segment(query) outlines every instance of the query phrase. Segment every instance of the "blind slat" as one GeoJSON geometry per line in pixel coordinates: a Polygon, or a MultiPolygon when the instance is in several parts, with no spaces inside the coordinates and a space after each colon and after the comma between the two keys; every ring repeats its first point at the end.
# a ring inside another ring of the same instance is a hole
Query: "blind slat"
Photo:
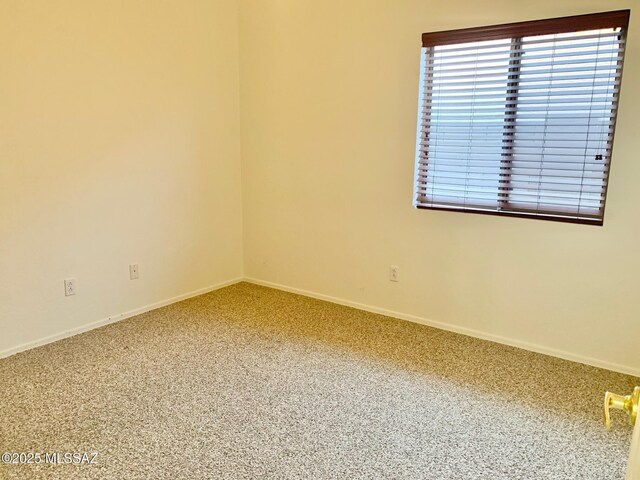
{"type": "MultiPolygon", "coordinates": [[[[475,70],[492,71],[494,70],[499,71],[508,61],[508,57],[499,58],[488,57],[481,60],[475,58],[473,68],[470,66],[468,61],[455,62],[445,62],[427,67],[427,72],[436,74],[447,73],[454,73],[475,70]]],[[[563,56],[562,65],[575,65],[596,63],[605,64],[615,63],[619,61],[623,58],[616,49],[616,55],[609,55],[609,50],[594,52],[583,52],[565,53],[563,56]]],[[[531,67],[545,67],[556,64],[559,56],[554,53],[547,53],[534,56],[522,56],[521,64],[531,67]]],[[[610,65],[601,65],[604,67],[610,67],[610,65]]]]}
{"type": "MultiPolygon", "coordinates": [[[[587,193],[603,195],[604,191],[605,185],[601,185],[557,183],[542,181],[535,182],[517,181],[504,182],[500,184],[496,184],[487,181],[464,178],[459,179],[448,177],[436,176],[433,176],[441,181],[438,188],[444,188],[449,187],[454,190],[458,191],[462,190],[466,192],[471,188],[483,187],[492,192],[503,192],[516,191],[522,194],[537,195],[541,192],[546,192],[550,194],[557,193],[576,194],[587,193]]],[[[429,190],[429,184],[420,184],[418,188],[422,190],[429,190]]]]}

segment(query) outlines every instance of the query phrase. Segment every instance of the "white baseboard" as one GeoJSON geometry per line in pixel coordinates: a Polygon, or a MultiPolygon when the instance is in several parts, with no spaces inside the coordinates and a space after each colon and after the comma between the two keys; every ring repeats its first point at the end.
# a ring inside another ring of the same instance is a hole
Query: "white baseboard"
{"type": "Polygon", "coordinates": [[[454,325],[369,305],[351,301],[327,295],[253,278],[247,277],[243,281],[250,283],[298,294],[358,309],[416,323],[468,336],[514,347],[596,367],[630,375],[640,377],[640,369],[628,366],[605,361],[535,344],[488,333],[473,329],[454,325]]]}
{"type": "Polygon", "coordinates": [[[628,366],[605,361],[510,338],[492,334],[469,328],[454,325],[387,309],[351,301],[319,293],[249,277],[231,280],[180,295],[126,312],[118,314],[49,336],[0,351],[0,358],[3,358],[107,325],[153,310],[235,284],[243,281],[322,300],[359,309],[448,331],[519,348],[530,351],[634,376],[640,377],[640,369],[628,366]]]}
{"type": "Polygon", "coordinates": [[[7,349],[0,351],[0,358],[4,358],[31,349],[63,339],[132,317],[153,310],[219,289],[241,282],[242,277],[231,280],[183,294],[126,312],[118,314],[68,330],[48,336],[7,349]]]}

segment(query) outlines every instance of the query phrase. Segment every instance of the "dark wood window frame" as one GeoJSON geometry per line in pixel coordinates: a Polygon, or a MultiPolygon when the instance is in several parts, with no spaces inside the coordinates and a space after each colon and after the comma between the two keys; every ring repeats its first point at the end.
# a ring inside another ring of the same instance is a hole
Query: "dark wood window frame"
{"type": "Polygon", "coordinates": [[[496,40],[517,37],[540,35],[547,35],[557,33],[566,33],[583,30],[593,30],[618,27],[626,29],[629,23],[630,10],[596,13],[548,19],[462,29],[428,33],[422,33],[422,47],[438,46],[489,40],[496,40]]]}
{"type": "MultiPolygon", "coordinates": [[[[509,64],[508,86],[505,113],[517,106],[520,71],[520,54],[518,54],[518,44],[522,42],[522,37],[568,33],[582,31],[616,28],[621,28],[621,35],[625,35],[629,24],[630,10],[616,11],[531,21],[428,33],[422,34],[422,46],[426,48],[431,47],[495,40],[512,39],[512,52],[509,64]]],[[[500,192],[497,210],[447,208],[435,206],[416,206],[420,208],[460,212],[468,212],[493,215],[543,219],[564,222],[602,225],[604,216],[604,204],[602,208],[602,217],[601,221],[585,220],[580,218],[549,215],[534,215],[526,213],[501,211],[509,205],[508,193],[500,192]]],[[[511,162],[513,153],[513,119],[505,114],[503,136],[503,152],[500,164],[500,182],[507,192],[511,181],[511,162]]],[[[424,92],[425,98],[433,94],[427,85],[424,92]]],[[[427,131],[432,126],[428,123],[422,127],[427,131]]],[[[608,181],[604,187],[605,198],[608,181]]],[[[419,108],[424,108],[425,102],[419,108]]],[[[612,128],[616,125],[614,119],[612,128]]],[[[427,55],[427,62],[431,61],[427,55]]]]}

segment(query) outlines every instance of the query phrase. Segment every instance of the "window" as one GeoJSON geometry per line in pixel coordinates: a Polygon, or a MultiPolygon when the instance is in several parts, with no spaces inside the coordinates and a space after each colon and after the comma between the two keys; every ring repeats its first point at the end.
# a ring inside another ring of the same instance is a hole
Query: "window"
{"type": "Polygon", "coordinates": [[[486,27],[423,34],[420,104],[414,205],[418,208],[453,210],[548,219],[602,225],[608,181],[629,14],[627,10],[621,11],[486,27]]]}

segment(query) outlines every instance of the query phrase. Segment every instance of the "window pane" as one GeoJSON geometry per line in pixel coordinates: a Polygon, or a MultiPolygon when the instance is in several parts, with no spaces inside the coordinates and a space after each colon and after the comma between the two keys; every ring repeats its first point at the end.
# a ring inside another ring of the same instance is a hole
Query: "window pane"
{"type": "Polygon", "coordinates": [[[447,46],[437,46],[426,52],[423,74],[426,95],[429,102],[425,114],[428,118],[428,131],[424,132],[422,147],[424,161],[423,166],[430,180],[423,190],[428,201],[439,204],[461,204],[467,206],[498,206],[500,164],[503,142],[504,112],[510,55],[511,40],[499,40],[447,46]]]}
{"type": "Polygon", "coordinates": [[[528,37],[522,38],[522,52],[520,64],[520,85],[528,90],[522,92],[517,105],[512,165],[514,173],[510,194],[510,207],[575,214],[598,215],[603,204],[610,150],[619,53],[618,38],[613,29],[528,37]]]}

